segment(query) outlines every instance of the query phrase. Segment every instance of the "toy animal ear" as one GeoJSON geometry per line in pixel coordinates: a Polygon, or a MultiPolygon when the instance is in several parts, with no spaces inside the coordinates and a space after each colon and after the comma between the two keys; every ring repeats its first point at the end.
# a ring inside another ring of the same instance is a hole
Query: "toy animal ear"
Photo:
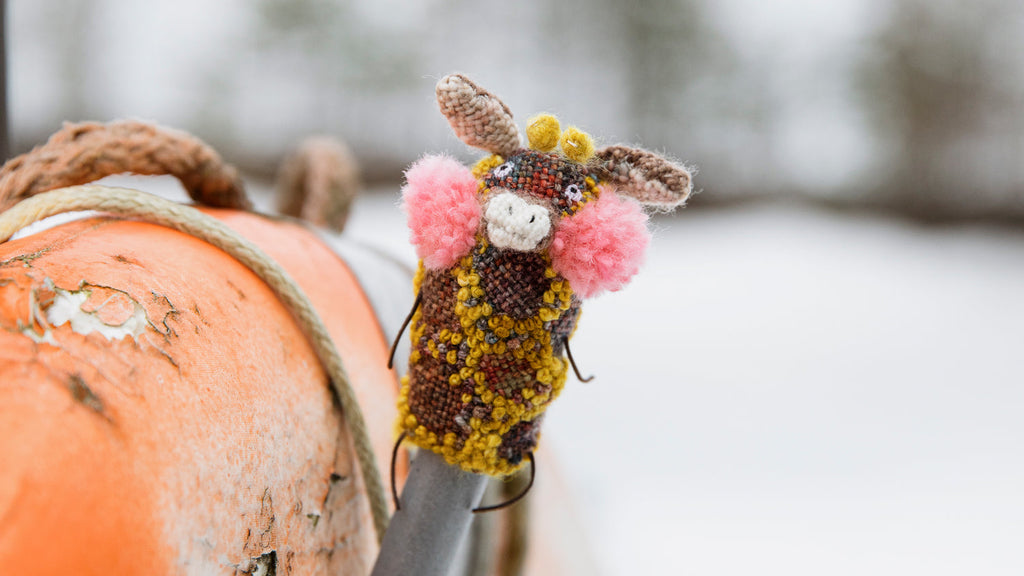
{"type": "Polygon", "coordinates": [[[561,219],[552,241],[550,252],[553,269],[567,279],[574,292],[582,298],[589,298],[607,290],[618,291],[638,272],[651,236],[646,225],[648,218],[638,203],[630,199],[621,197],[608,187],[603,187],[597,200],[589,202],[573,216],[561,219]]]}
{"type": "Polygon", "coordinates": [[[631,197],[648,206],[670,210],[684,203],[689,197],[692,191],[690,173],[686,168],[652,152],[642,149],[616,145],[603,148],[595,153],[595,158],[599,163],[597,169],[602,180],[615,186],[618,193],[631,197]]]}
{"type": "Polygon", "coordinates": [[[442,112],[448,120],[455,134],[466,144],[504,157],[508,156],[520,147],[520,137],[509,109],[496,96],[480,87],[463,75],[459,74],[450,74],[439,81],[436,87],[437,100],[442,112]]]}
{"type": "Polygon", "coordinates": [[[476,194],[478,187],[477,181],[468,168],[451,158],[440,156],[426,156],[412,165],[406,173],[407,184],[402,188],[403,208],[407,214],[413,244],[425,267],[433,269],[444,269],[453,265],[463,256],[470,252],[475,242],[475,236],[482,217],[482,209],[476,194]]]}

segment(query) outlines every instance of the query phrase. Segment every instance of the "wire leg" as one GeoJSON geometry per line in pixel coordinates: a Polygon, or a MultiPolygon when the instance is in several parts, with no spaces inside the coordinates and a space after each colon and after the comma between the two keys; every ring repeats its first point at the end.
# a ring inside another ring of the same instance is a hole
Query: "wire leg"
{"type": "Polygon", "coordinates": [[[390,474],[391,488],[394,505],[396,511],[401,509],[399,498],[396,485],[396,462],[399,448],[401,444],[407,436],[407,432],[403,431],[399,436],[395,444],[393,449],[390,467],[390,474]]]}
{"type": "Polygon", "coordinates": [[[530,462],[530,466],[531,470],[529,483],[526,487],[520,494],[509,500],[499,504],[490,506],[474,508],[471,512],[477,513],[493,511],[507,507],[517,502],[526,496],[532,487],[535,478],[536,466],[534,456],[531,451],[527,456],[530,462]]]}
{"type": "Polygon", "coordinates": [[[409,312],[393,342],[390,350],[388,363],[387,365],[388,369],[393,368],[393,364],[394,356],[402,336],[411,321],[412,318],[422,302],[422,292],[418,292],[411,311],[409,312]]]}
{"type": "Polygon", "coordinates": [[[563,344],[568,358],[576,376],[581,382],[586,383],[591,381],[594,379],[594,375],[589,376],[585,378],[582,376],[574,360],[569,346],[569,342],[568,338],[563,338],[563,344]]]}

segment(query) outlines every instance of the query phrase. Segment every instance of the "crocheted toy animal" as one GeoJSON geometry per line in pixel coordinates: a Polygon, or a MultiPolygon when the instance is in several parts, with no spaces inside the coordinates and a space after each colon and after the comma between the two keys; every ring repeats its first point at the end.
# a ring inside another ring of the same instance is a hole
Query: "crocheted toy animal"
{"type": "Polygon", "coordinates": [[[499,99],[461,75],[448,75],[437,84],[436,93],[441,110],[462,142],[491,153],[470,169],[445,156],[426,156],[407,170],[403,201],[420,263],[414,282],[418,297],[411,318],[412,352],[400,395],[398,428],[418,446],[435,452],[466,471],[502,476],[515,472],[536,447],[543,412],[564,386],[569,363],[562,358],[579,317],[581,299],[622,288],[637,271],[650,238],[641,204],[667,210],[683,203],[691,192],[688,170],[648,151],[615,145],[596,150],[591,137],[571,126],[563,132],[554,116],[542,115],[530,120],[527,130],[529,148],[523,148],[509,109],[499,99]]]}

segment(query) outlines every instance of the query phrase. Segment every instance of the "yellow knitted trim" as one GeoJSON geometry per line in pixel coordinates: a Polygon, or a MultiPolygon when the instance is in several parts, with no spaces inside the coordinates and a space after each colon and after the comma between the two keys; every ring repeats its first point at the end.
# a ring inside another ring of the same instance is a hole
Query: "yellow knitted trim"
{"type": "MultiPolygon", "coordinates": [[[[494,406],[487,419],[470,418],[468,424],[472,430],[464,444],[457,449],[457,436],[451,432],[441,438],[420,424],[408,407],[409,377],[404,378],[398,402],[399,413],[398,430],[407,432],[411,441],[421,448],[429,449],[443,456],[447,462],[470,472],[501,476],[513,473],[524,465],[525,461],[513,464],[497,455],[504,435],[517,423],[536,419],[562,390],[566,381],[567,362],[553,355],[551,333],[544,326],[546,322],[557,320],[570,308],[573,293],[567,281],[558,276],[549,265],[544,273],[549,285],[542,297],[549,307],[541,307],[532,318],[518,319],[496,313],[488,303],[481,301],[484,295],[479,276],[473,268],[473,254],[465,256],[449,273],[458,278],[459,288],[455,313],[460,322],[461,331],[442,330],[439,341],[449,350],[444,356],[436,344],[428,339],[425,352],[418,349],[426,329],[419,310],[413,317],[411,334],[413,349],[409,365],[417,363],[424,352],[454,365],[459,361],[454,351],[463,340],[471,347],[461,372],[452,375],[449,385],[456,386],[468,380],[476,381],[473,393],[485,404],[494,406]],[[532,408],[496,394],[490,390],[485,372],[479,369],[482,358],[488,355],[503,355],[509,351],[506,342],[514,331],[528,336],[528,340],[511,352],[513,358],[527,361],[536,380],[552,386],[549,393],[535,395],[532,389],[523,389],[523,397],[532,404],[532,408]],[[486,318],[486,324],[499,339],[492,344],[485,341],[485,332],[478,327],[479,318],[486,318]],[[481,303],[471,306],[465,303],[474,298],[481,303]]],[[[425,272],[421,262],[414,281],[415,289],[419,290],[425,272]]],[[[482,235],[477,249],[482,253],[488,246],[482,235]]],[[[473,397],[467,393],[461,400],[468,404],[473,397]]]]}
{"type": "Polygon", "coordinates": [[[505,160],[501,155],[493,154],[482,159],[475,164],[471,170],[471,172],[477,180],[482,180],[483,178],[489,171],[505,162],[505,160]]]}

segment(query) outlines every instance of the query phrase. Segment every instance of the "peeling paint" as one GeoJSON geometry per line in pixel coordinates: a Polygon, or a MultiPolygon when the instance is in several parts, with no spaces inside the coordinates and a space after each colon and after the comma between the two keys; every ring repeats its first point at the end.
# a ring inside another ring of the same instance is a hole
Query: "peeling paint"
{"type": "Polygon", "coordinates": [[[181,368],[180,366],[173,356],[172,356],[166,351],[158,347],[154,346],[154,349],[170,363],[177,371],[180,376],[181,372],[181,368]]]}
{"type": "MultiPolygon", "coordinates": [[[[162,332],[154,323],[153,327],[164,336],[165,340],[170,341],[170,337],[177,336],[177,332],[168,324],[169,320],[177,318],[181,313],[170,300],[167,296],[151,290],[152,299],[151,301],[153,305],[162,307],[162,318],[160,322],[164,329],[162,332]]],[[[158,317],[159,312],[153,316],[158,317]]]]}
{"type": "Polygon", "coordinates": [[[57,343],[53,336],[51,331],[47,330],[41,333],[37,331],[31,326],[25,326],[21,328],[21,334],[27,337],[37,344],[45,343],[56,346],[57,343]]]}
{"type": "Polygon", "coordinates": [[[20,262],[23,268],[30,268],[33,261],[43,256],[50,251],[52,247],[46,247],[31,253],[18,255],[0,262],[0,268],[2,268],[10,266],[16,262],[20,262]]]}
{"type": "Polygon", "coordinates": [[[57,346],[57,343],[52,334],[51,327],[45,316],[42,303],[52,303],[53,283],[48,277],[41,288],[33,288],[29,293],[29,320],[27,325],[22,320],[18,318],[18,326],[21,333],[37,344],[44,343],[57,346]]]}
{"type": "Polygon", "coordinates": [[[58,289],[57,294],[52,305],[47,310],[46,318],[53,326],[58,327],[70,322],[72,330],[80,334],[86,335],[94,332],[98,332],[109,340],[119,340],[129,336],[136,338],[143,333],[148,323],[144,309],[137,303],[133,303],[131,316],[119,323],[103,321],[100,310],[88,311],[83,308],[90,295],[88,290],[78,291],[66,291],[58,289]]]}
{"type": "Polygon", "coordinates": [[[74,332],[84,335],[99,333],[109,341],[120,340],[130,336],[136,341],[151,325],[146,309],[122,289],[82,282],[78,290],[68,290],[55,286],[53,280],[48,277],[29,291],[28,298],[29,316],[27,320],[18,319],[18,331],[36,343],[58,345],[52,329],[68,323],[74,332]]]}
{"type": "Polygon", "coordinates": [[[255,559],[255,567],[251,574],[254,576],[276,576],[277,560],[276,551],[273,550],[255,559]]]}
{"type": "Polygon", "coordinates": [[[99,333],[109,340],[120,340],[129,336],[137,340],[149,324],[144,308],[137,302],[129,298],[131,306],[130,315],[122,321],[111,320],[103,311],[110,299],[94,307],[85,305],[92,295],[92,290],[87,287],[73,291],[53,287],[55,294],[52,304],[46,309],[46,321],[55,328],[69,323],[74,332],[84,335],[99,333]]]}

